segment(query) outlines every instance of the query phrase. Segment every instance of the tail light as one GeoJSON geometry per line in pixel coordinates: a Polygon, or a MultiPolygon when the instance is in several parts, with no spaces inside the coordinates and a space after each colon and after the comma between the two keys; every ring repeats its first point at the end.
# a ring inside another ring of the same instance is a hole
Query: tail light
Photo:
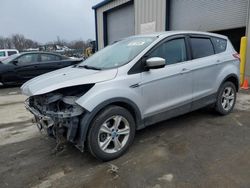
{"type": "Polygon", "coordinates": [[[232,55],[234,56],[233,57],[239,60],[240,62],[241,58],[240,60],[240,54],[236,53],[232,55]]]}

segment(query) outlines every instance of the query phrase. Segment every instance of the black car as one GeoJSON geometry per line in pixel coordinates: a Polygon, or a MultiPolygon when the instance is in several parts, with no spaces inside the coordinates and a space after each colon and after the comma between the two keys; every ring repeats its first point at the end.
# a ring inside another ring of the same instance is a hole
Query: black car
{"type": "Polygon", "coordinates": [[[11,56],[7,59],[0,62],[0,85],[19,85],[25,82],[30,79],[42,74],[58,69],[77,64],[83,60],[81,59],[72,59],[58,54],[45,52],[28,52],[26,53],[16,54],[11,56]]]}

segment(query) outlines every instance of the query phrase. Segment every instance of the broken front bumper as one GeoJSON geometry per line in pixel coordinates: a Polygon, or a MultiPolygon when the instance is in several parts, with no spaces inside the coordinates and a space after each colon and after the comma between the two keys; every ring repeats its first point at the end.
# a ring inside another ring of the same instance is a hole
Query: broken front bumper
{"type": "Polygon", "coordinates": [[[37,126],[40,131],[45,130],[46,130],[54,125],[54,121],[50,117],[42,115],[39,111],[34,108],[30,106],[29,101],[29,99],[27,99],[24,104],[25,104],[25,108],[32,113],[35,117],[37,126]]]}
{"type": "Polygon", "coordinates": [[[56,112],[52,115],[45,115],[41,113],[40,112],[40,111],[31,106],[28,98],[25,102],[25,106],[27,110],[31,112],[34,116],[35,118],[35,122],[39,130],[43,133],[45,132],[47,135],[53,137],[57,139],[59,137],[64,137],[65,139],[66,140],[76,144],[77,137],[77,133],[81,116],[75,113],[79,113],[79,110],[77,109],[72,112],[73,114],[65,113],[63,116],[61,112],[56,113],[56,112]],[[74,116],[77,115],[79,116],[74,116]]]}

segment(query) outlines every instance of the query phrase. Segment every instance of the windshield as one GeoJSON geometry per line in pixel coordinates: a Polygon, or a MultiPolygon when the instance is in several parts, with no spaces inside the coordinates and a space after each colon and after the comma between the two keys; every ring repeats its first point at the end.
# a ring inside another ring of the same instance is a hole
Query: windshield
{"type": "Polygon", "coordinates": [[[19,56],[19,54],[15,54],[8,57],[8,58],[1,61],[3,64],[7,64],[11,62],[13,60],[19,56]]]}
{"type": "Polygon", "coordinates": [[[156,39],[156,37],[130,37],[106,47],[95,54],[80,64],[79,63],[79,67],[82,67],[99,70],[104,69],[109,69],[121,66],[128,63],[129,62],[133,59],[156,39]]]}

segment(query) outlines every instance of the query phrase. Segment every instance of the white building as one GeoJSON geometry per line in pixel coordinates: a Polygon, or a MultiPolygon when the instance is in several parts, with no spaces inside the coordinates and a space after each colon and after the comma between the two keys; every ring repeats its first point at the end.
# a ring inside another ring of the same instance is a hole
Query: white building
{"type": "MultiPolygon", "coordinates": [[[[248,20],[248,14],[249,0],[105,0],[93,7],[95,11],[96,29],[96,36],[97,48],[99,49],[120,39],[131,35],[165,31],[172,30],[193,30],[214,32],[226,35],[230,38],[236,50],[239,51],[241,37],[246,35],[247,30],[248,20]]],[[[250,49],[247,55],[249,61],[247,65],[246,75],[250,76],[250,49]]]]}

